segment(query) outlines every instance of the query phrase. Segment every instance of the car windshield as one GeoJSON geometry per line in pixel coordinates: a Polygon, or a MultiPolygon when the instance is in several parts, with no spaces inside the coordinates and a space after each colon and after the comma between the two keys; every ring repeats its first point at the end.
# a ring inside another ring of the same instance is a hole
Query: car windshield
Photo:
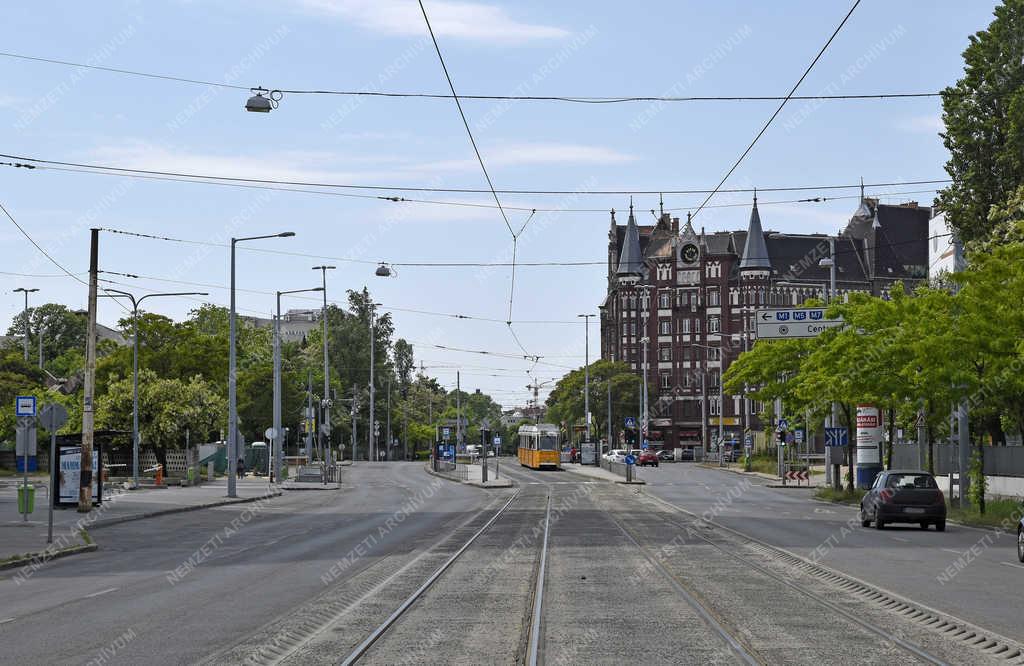
{"type": "Polygon", "coordinates": [[[908,489],[937,489],[938,487],[933,477],[927,474],[892,474],[888,478],[886,483],[887,487],[901,490],[908,489]]]}

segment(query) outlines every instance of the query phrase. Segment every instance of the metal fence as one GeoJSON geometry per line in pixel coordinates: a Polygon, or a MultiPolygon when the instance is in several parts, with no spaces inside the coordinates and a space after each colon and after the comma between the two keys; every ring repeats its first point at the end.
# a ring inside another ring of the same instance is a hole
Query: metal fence
{"type": "Polygon", "coordinates": [[[442,460],[437,462],[437,471],[442,474],[464,481],[468,479],[469,472],[467,463],[453,463],[449,461],[442,460]]]}
{"type": "MultiPolygon", "coordinates": [[[[625,479],[627,474],[627,465],[623,463],[615,462],[601,458],[600,463],[601,467],[625,479]]],[[[634,478],[636,474],[636,470],[634,468],[634,478]]]]}
{"type": "MultiPolygon", "coordinates": [[[[1004,447],[982,446],[984,475],[991,476],[1024,477],[1024,446],[1010,446],[1004,447]]],[[[958,446],[949,444],[934,444],[933,449],[934,473],[943,475],[958,471],[958,446]]],[[[914,469],[919,467],[917,444],[898,445],[893,448],[892,467],[896,469],[914,469]]]]}

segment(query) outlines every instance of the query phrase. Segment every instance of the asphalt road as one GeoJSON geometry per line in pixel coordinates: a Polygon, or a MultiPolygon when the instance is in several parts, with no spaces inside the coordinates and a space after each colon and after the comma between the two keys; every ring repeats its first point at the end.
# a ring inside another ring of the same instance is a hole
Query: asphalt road
{"type": "Polygon", "coordinates": [[[947,524],[947,532],[925,531],[914,525],[894,525],[880,531],[859,526],[856,508],[813,501],[810,489],[776,489],[765,487],[765,480],[687,463],[672,463],[642,470],[647,492],[750,536],[973,623],[1018,640],[1024,639],[1023,565],[1016,561],[1016,535],[947,524]]]}
{"type": "Polygon", "coordinates": [[[0,662],[25,664],[126,663],[191,664],[227,646],[246,640],[255,629],[288,614],[289,610],[322,592],[332,565],[354,553],[348,574],[388,553],[418,549],[481,508],[481,491],[426,475],[416,463],[360,464],[344,471],[345,490],[291,492],[262,504],[235,505],[138,521],[99,530],[94,535],[102,547],[96,552],[50,562],[20,586],[13,579],[14,569],[0,577],[0,662]],[[413,519],[394,521],[384,535],[380,530],[398,510],[415,506],[413,519]]]}

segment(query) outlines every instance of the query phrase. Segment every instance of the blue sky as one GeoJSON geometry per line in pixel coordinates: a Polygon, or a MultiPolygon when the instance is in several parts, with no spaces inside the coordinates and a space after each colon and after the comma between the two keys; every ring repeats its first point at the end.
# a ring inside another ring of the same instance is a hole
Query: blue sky
{"type": "MultiPolygon", "coordinates": [[[[520,354],[506,324],[509,269],[400,267],[395,279],[374,278],[372,262],[507,261],[512,240],[497,210],[143,180],[56,171],[0,169],[0,201],[54,258],[75,273],[88,268],[88,227],[98,226],[205,241],[294,229],[298,236],[251,245],[335,258],[328,288],[332,300],[367,285],[384,306],[494,318],[499,322],[471,321],[394,311],[398,334],[414,342],[418,361],[463,368],[463,388],[482,388],[507,405],[524,403],[529,361],[443,351],[428,344],[520,354]]],[[[247,92],[131,77],[0,57],[2,152],[59,160],[246,177],[365,184],[478,188],[486,186],[452,101],[289,95],[268,115],[243,112],[247,92]]],[[[575,95],[785,95],[850,6],[846,0],[774,2],[458,2],[425,2],[457,90],[464,94],[575,95]]],[[[448,92],[416,2],[403,0],[194,0],[181,2],[33,3],[5,7],[4,51],[246,86],[448,92]]],[[[497,188],[572,190],[583,189],[650,190],[713,187],[774,109],[773,102],[594,105],[466,101],[464,109],[497,188]]],[[[726,185],[734,187],[812,185],[944,178],[939,100],[791,102],[726,185]]],[[[936,91],[958,78],[968,35],[988,25],[995,2],[865,0],[799,90],[804,95],[936,91]]],[[[518,261],[602,261],[607,251],[608,208],[627,209],[629,196],[507,196],[502,203],[525,208],[596,209],[535,215],[518,245],[518,261]]],[[[142,275],[145,279],[114,278],[142,290],[210,290],[210,301],[227,304],[227,291],[153,280],[159,278],[216,285],[228,284],[227,250],[101,234],[101,269],[142,275]]],[[[568,321],[596,309],[606,290],[603,266],[519,268],[512,319],[568,321]]],[[[514,328],[527,351],[547,357],[534,374],[547,380],[583,363],[583,324],[521,323],[514,328]]],[[[315,286],[317,258],[241,251],[238,274],[239,287],[259,292],[315,286]]],[[[766,202],[799,197],[765,194],[761,216],[766,229],[825,233],[837,229],[856,206],[856,201],[773,205],[766,202]]],[[[22,307],[15,286],[39,287],[33,299],[85,306],[86,288],[69,278],[2,276],[6,321],[22,307]]],[[[0,227],[0,245],[8,272],[49,275],[60,273],[6,221],[0,227]]],[[[750,211],[743,207],[705,209],[694,222],[711,230],[744,228],[750,211]]],[[[239,293],[240,310],[270,315],[272,294],[239,293]]],[[[150,300],[153,310],[180,319],[197,303],[181,299],[150,300]]],[[[877,189],[883,200],[932,199],[917,186],[877,189]]],[[[675,216],[700,202],[695,194],[665,197],[675,216]]],[[[483,194],[423,195],[445,201],[492,204],[483,194]]],[[[99,319],[113,325],[121,310],[105,301],[99,319]]],[[[657,196],[635,196],[639,212],[658,207],[657,196]]],[[[746,203],[748,195],[719,195],[712,204],[746,203]]],[[[454,367],[430,370],[445,383],[454,382],[454,367]]],[[[509,210],[510,223],[519,228],[529,213],[509,210]]],[[[590,335],[591,358],[599,353],[596,321],[590,335]]]]}

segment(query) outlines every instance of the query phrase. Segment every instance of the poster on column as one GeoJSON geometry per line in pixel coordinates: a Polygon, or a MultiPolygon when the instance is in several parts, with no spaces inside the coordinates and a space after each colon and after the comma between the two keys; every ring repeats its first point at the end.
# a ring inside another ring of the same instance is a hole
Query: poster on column
{"type": "MultiPolygon", "coordinates": [[[[73,446],[71,447],[60,447],[58,452],[57,479],[55,484],[58,488],[57,505],[66,506],[77,506],[79,499],[79,491],[81,476],[81,447],[73,446]]],[[[94,447],[93,454],[92,499],[94,503],[99,503],[101,499],[98,485],[100,452],[98,447],[94,447]]]]}
{"type": "Polygon", "coordinates": [[[883,429],[880,412],[876,405],[866,404],[858,404],[857,409],[856,459],[855,463],[859,465],[881,465],[881,445],[883,429]]]}

